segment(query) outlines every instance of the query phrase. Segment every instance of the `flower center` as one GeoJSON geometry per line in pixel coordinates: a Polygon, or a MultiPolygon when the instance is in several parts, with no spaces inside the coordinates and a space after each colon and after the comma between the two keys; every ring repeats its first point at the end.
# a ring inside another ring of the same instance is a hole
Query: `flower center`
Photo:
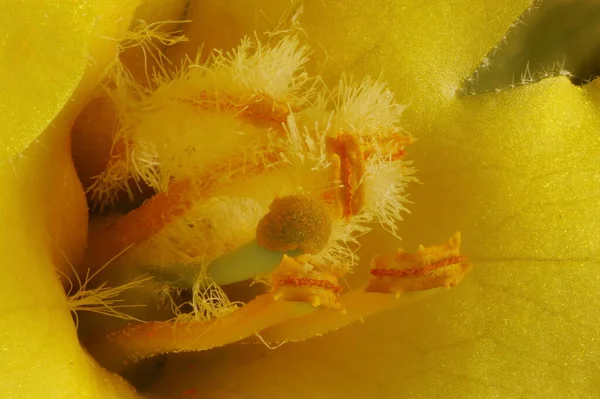
{"type": "Polygon", "coordinates": [[[108,163],[88,188],[91,205],[100,210],[99,227],[92,229],[84,266],[98,273],[113,259],[111,276],[119,285],[135,276],[151,274],[146,297],[170,301],[173,319],[159,316],[148,307],[142,317],[151,323],[129,325],[91,343],[89,350],[106,366],[119,371],[134,360],[174,351],[210,349],[260,334],[270,340],[295,340],[321,334],[397,304],[394,298],[406,292],[456,285],[471,268],[460,253],[458,233],[445,245],[419,249],[414,255],[400,251],[393,257],[376,257],[372,262],[371,279],[365,287],[346,291],[338,280],[359,265],[356,253],[360,238],[378,223],[393,233],[404,209],[406,185],[415,180],[404,156],[412,138],[400,129],[401,107],[382,83],[366,78],[357,85],[343,78],[337,88],[320,87],[303,69],[307,51],[294,36],[275,36],[265,43],[244,42],[233,54],[218,53],[205,64],[188,63],[177,74],[157,77],[157,84],[146,91],[136,86],[121,69],[112,75],[121,77],[106,85],[119,121],[108,163]],[[124,195],[134,199],[143,187],[153,192],[140,206],[122,215],[114,210],[114,202],[124,195]],[[254,281],[263,284],[258,293],[249,289],[254,281]],[[264,72],[278,70],[275,75],[264,72]]]}

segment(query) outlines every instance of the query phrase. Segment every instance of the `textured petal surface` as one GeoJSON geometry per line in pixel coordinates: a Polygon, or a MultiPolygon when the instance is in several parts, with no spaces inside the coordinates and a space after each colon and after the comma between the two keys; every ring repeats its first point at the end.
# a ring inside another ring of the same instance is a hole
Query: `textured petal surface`
{"type": "Polygon", "coordinates": [[[11,12],[3,12],[0,17],[0,86],[3,96],[0,106],[0,161],[16,155],[41,133],[68,103],[78,86],[81,93],[94,84],[106,65],[106,59],[114,56],[118,37],[117,32],[128,25],[128,18],[123,18],[137,1],[123,1],[105,0],[58,2],[8,0],[2,6],[11,12]]]}
{"type": "Polygon", "coordinates": [[[24,159],[17,165],[4,164],[0,170],[0,180],[3,188],[0,200],[0,249],[3,253],[2,276],[0,283],[0,315],[3,327],[0,332],[0,390],[6,398],[123,398],[136,397],[127,385],[95,364],[81,349],[64,292],[55,269],[56,262],[66,263],[64,256],[70,258],[83,249],[88,214],[81,212],[83,193],[74,172],[65,135],[47,132],[23,154],[24,159]]]}
{"type": "Polygon", "coordinates": [[[110,60],[116,56],[117,39],[127,27],[136,2],[97,1],[53,4],[34,2],[18,2],[12,4],[14,12],[0,18],[3,37],[0,62],[4,63],[0,73],[0,82],[6,95],[0,106],[4,131],[0,135],[0,181],[3,189],[0,198],[0,246],[4,255],[2,280],[0,284],[0,313],[3,323],[0,339],[2,346],[0,361],[0,389],[6,397],[17,398],[45,397],[60,398],[119,398],[135,396],[129,387],[118,378],[108,374],[87,357],[79,345],[66,297],[56,269],[76,280],[68,263],[78,263],[86,244],[87,208],[85,197],[71,161],[69,132],[73,121],[110,60]]]}

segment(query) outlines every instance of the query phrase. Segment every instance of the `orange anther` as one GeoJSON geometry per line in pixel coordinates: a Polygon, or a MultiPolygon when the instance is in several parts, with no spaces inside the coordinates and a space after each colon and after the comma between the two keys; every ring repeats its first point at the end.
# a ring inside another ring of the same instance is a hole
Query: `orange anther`
{"type": "Polygon", "coordinates": [[[338,158],[340,167],[340,179],[343,186],[337,190],[337,194],[341,201],[343,210],[342,215],[347,218],[358,213],[364,204],[364,200],[365,194],[364,187],[361,183],[366,169],[364,155],[357,136],[349,133],[342,133],[335,138],[327,137],[327,145],[329,153],[338,158]]]}
{"type": "Polygon", "coordinates": [[[326,268],[313,265],[308,262],[302,263],[298,260],[287,256],[286,255],[278,268],[271,274],[271,281],[273,286],[272,291],[276,298],[291,301],[307,302],[313,304],[314,307],[321,306],[338,309],[341,307],[338,298],[340,293],[343,289],[337,283],[337,276],[331,271],[326,268]]]}
{"type": "Polygon", "coordinates": [[[471,269],[471,265],[466,262],[466,258],[460,254],[460,234],[456,233],[447,243],[426,248],[420,247],[415,254],[406,253],[400,249],[394,257],[387,256],[375,257],[372,261],[372,267],[371,272],[372,278],[366,290],[370,292],[393,293],[397,294],[406,291],[415,291],[441,287],[449,287],[457,285],[471,269]]]}

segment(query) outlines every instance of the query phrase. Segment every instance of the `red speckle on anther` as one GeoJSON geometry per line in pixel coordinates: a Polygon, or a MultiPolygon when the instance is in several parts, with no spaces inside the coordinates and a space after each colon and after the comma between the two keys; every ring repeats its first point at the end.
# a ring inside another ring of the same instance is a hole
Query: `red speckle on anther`
{"type": "Polygon", "coordinates": [[[417,276],[424,275],[433,270],[447,266],[460,263],[465,261],[467,257],[461,256],[457,256],[437,261],[437,262],[412,268],[399,269],[389,268],[375,268],[370,271],[372,275],[377,277],[379,276],[402,277],[417,276]]]}
{"type": "Polygon", "coordinates": [[[280,286],[290,285],[295,286],[301,286],[318,287],[330,290],[336,293],[340,293],[343,289],[342,287],[331,282],[326,280],[322,280],[310,278],[288,277],[278,281],[277,284],[280,286]]]}
{"type": "Polygon", "coordinates": [[[327,141],[328,149],[330,153],[335,154],[339,157],[340,163],[340,179],[342,186],[339,191],[343,207],[343,216],[347,218],[358,213],[364,204],[365,188],[362,182],[365,171],[365,161],[364,154],[357,136],[347,133],[341,133],[337,138],[329,137],[327,141]]]}

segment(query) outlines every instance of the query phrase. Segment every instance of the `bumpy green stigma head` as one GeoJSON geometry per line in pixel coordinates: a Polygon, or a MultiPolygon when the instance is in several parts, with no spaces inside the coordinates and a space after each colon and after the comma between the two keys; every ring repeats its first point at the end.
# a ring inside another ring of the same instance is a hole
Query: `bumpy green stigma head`
{"type": "Polygon", "coordinates": [[[322,201],[306,195],[291,195],[275,199],[271,204],[269,213],[262,218],[258,224],[256,232],[257,244],[269,250],[286,252],[297,250],[307,254],[314,254],[320,252],[327,244],[332,230],[330,216],[322,201]]]}

